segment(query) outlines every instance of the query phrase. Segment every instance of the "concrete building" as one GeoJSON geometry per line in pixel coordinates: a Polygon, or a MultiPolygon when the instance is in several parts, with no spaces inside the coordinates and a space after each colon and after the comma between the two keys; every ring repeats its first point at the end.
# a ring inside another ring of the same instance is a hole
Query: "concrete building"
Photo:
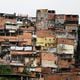
{"type": "Polygon", "coordinates": [[[36,22],[37,30],[44,29],[52,28],[54,25],[55,15],[55,11],[53,10],[43,9],[39,9],[41,10],[37,10],[36,15],[36,22]]]}
{"type": "Polygon", "coordinates": [[[57,40],[55,34],[53,34],[53,32],[49,30],[39,30],[41,31],[37,31],[36,34],[37,35],[36,42],[36,46],[41,46],[43,50],[49,50],[51,48],[56,48],[57,42],[57,40]]]}
{"type": "MultiPolygon", "coordinates": [[[[75,72],[74,76],[75,75],[74,79],[72,77],[73,74],[72,73],[76,71],[71,72],[72,69],[76,69],[74,65],[76,60],[75,59],[77,58],[74,58],[75,54],[76,46],[77,48],[78,35],[77,30],[78,32],[78,19],[79,19],[78,15],[58,14],[56,14],[54,10],[42,9],[39,10],[37,10],[36,15],[36,17],[32,17],[28,18],[28,16],[17,16],[14,14],[7,14],[1,13],[0,16],[0,54],[1,62],[2,64],[2,60],[6,61],[6,65],[8,63],[11,67],[13,69],[14,73],[24,73],[28,75],[33,80],[52,80],[56,78],[56,80],[63,80],[63,79],[68,80],[72,79],[73,80],[77,80],[77,79],[79,80],[79,78],[75,72]],[[61,77],[62,75],[62,78],[61,77]],[[71,78],[68,78],[69,77],[71,78]],[[78,78],[75,78],[76,77],[78,78]]],[[[79,57],[78,58],[79,60],[79,57]]]]}

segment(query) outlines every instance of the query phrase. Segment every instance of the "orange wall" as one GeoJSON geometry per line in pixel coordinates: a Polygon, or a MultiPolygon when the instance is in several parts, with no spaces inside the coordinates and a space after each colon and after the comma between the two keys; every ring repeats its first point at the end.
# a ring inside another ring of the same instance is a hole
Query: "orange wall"
{"type": "Polygon", "coordinates": [[[7,19],[3,17],[0,17],[0,25],[4,26],[5,22],[9,21],[10,22],[16,23],[16,19],[7,19]]]}
{"type": "Polygon", "coordinates": [[[80,80],[80,76],[79,76],[74,73],[66,73],[60,74],[62,73],[58,74],[54,73],[56,74],[50,75],[45,75],[45,80],[68,80],[67,78],[69,78],[69,80],[75,80],[80,80]]]}
{"type": "Polygon", "coordinates": [[[42,54],[42,60],[43,60],[56,61],[57,59],[57,55],[56,55],[52,53],[42,52],[41,56],[42,54]]]}
{"type": "Polygon", "coordinates": [[[74,40],[62,38],[58,38],[57,41],[58,44],[65,44],[74,45],[74,40]]]}

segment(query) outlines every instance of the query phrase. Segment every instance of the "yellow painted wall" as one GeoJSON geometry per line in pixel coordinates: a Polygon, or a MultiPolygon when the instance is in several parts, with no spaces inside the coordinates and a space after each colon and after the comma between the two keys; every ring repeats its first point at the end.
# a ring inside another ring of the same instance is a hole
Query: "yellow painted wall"
{"type": "Polygon", "coordinates": [[[39,46],[40,45],[41,46],[45,46],[45,38],[37,38],[36,45],[39,46]]]}
{"type": "Polygon", "coordinates": [[[38,47],[39,45],[45,47],[50,47],[45,45],[47,44],[56,44],[56,38],[52,37],[48,37],[40,38],[38,36],[36,44],[38,47]]]}
{"type": "Polygon", "coordinates": [[[54,37],[46,37],[45,41],[46,42],[44,43],[48,45],[44,47],[54,47],[53,43],[54,44],[56,45],[56,38],[54,37]]]}
{"type": "Polygon", "coordinates": [[[45,43],[55,43],[56,41],[57,40],[53,37],[46,37],[45,39],[45,43]]]}

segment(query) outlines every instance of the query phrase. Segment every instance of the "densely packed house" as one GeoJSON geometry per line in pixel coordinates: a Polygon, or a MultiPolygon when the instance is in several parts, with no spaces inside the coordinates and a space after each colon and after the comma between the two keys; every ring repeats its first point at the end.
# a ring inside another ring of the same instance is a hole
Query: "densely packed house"
{"type": "MultiPolygon", "coordinates": [[[[32,80],[38,80],[36,79],[44,80],[44,77],[47,75],[51,75],[56,73],[60,73],[69,72],[74,68],[75,60],[75,52],[77,48],[78,34],[78,25],[79,17],[78,15],[68,14],[56,14],[55,10],[41,9],[40,9],[36,11],[36,17],[32,17],[17,15],[15,13],[13,14],[0,13],[0,64],[6,64],[10,65],[13,70],[14,73],[24,73],[30,76],[32,80]]],[[[46,80],[52,80],[47,78],[46,80]]],[[[67,80],[71,80],[69,79],[64,79],[67,80]]],[[[56,80],[58,80],[57,77],[56,80]]]]}

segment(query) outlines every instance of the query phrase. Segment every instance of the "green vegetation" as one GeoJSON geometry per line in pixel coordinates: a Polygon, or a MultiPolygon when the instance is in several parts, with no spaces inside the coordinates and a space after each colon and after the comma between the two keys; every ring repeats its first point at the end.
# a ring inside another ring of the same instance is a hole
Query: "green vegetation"
{"type": "Polygon", "coordinates": [[[9,67],[11,66],[5,65],[0,65],[0,74],[11,74],[12,72],[11,68],[9,67]]]}
{"type": "Polygon", "coordinates": [[[0,80],[19,80],[16,78],[12,78],[8,77],[10,78],[6,77],[0,77],[0,80]]]}
{"type": "MultiPolygon", "coordinates": [[[[13,73],[12,72],[12,70],[9,65],[0,65],[0,74],[5,74],[5,75],[13,73]]],[[[0,77],[0,80],[18,80],[16,78],[8,77],[0,77]]]]}

